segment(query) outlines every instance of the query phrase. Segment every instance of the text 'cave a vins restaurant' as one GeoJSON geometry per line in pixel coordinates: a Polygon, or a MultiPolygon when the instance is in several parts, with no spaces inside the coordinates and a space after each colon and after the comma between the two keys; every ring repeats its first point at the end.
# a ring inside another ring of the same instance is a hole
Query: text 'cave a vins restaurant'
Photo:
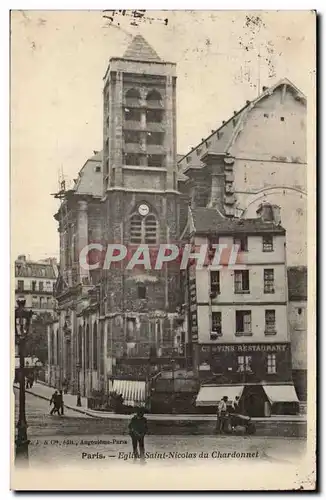
{"type": "Polygon", "coordinates": [[[240,399],[240,411],[253,417],[268,416],[272,414],[298,414],[299,406],[298,398],[291,377],[291,356],[290,343],[259,343],[251,344],[245,343],[243,344],[229,344],[219,345],[203,344],[199,345],[199,374],[201,385],[196,401],[196,406],[205,412],[211,412],[216,411],[217,402],[225,396],[233,402],[237,395],[240,399]]]}

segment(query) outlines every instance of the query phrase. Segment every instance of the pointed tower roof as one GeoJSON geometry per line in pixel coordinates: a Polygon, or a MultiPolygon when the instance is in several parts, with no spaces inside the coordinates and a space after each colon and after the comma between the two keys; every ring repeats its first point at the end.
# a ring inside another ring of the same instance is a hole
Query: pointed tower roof
{"type": "Polygon", "coordinates": [[[136,35],[133,39],[122,57],[126,59],[131,59],[141,61],[155,61],[159,62],[161,60],[155,51],[141,35],[136,35]]]}

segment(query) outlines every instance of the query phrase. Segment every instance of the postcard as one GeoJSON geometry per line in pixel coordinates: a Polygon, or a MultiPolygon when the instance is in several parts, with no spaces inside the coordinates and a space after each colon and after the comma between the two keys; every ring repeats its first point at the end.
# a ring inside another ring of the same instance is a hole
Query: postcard
{"type": "Polygon", "coordinates": [[[316,207],[316,11],[284,11],[12,10],[11,15],[11,116],[12,370],[12,449],[11,486],[12,490],[195,491],[316,490],[316,330],[316,248],[314,231],[316,207]]]}

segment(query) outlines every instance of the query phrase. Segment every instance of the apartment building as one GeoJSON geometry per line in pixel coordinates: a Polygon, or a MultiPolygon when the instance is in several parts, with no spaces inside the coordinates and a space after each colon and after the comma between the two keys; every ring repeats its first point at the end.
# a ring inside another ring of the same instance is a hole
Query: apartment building
{"type": "Polygon", "coordinates": [[[241,399],[242,409],[253,416],[268,415],[272,412],[295,412],[297,408],[297,397],[292,383],[290,338],[287,323],[287,281],[285,231],[279,222],[279,207],[263,204],[259,207],[256,219],[227,219],[215,209],[203,208],[189,209],[191,221],[185,233],[197,251],[207,244],[210,259],[200,268],[195,257],[188,273],[188,285],[190,309],[190,334],[195,372],[201,381],[201,388],[197,397],[197,406],[214,407],[224,395],[233,400],[238,395],[241,399]],[[219,267],[214,261],[215,251],[219,251],[219,267]]]}

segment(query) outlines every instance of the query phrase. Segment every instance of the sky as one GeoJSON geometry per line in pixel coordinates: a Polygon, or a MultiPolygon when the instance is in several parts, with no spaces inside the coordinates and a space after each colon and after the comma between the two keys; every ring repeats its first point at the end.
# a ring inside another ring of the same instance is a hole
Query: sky
{"type": "Polygon", "coordinates": [[[131,25],[134,20],[130,15],[115,14],[112,21],[103,17],[102,11],[11,11],[11,213],[12,255],[24,254],[33,260],[59,255],[59,236],[56,222],[53,217],[58,208],[58,201],[50,195],[58,190],[59,180],[63,175],[69,185],[92,152],[102,149],[102,93],[103,79],[110,57],[121,57],[133,37],[140,32],[163,60],[177,63],[177,141],[179,154],[184,154],[219,126],[243,106],[246,100],[254,99],[263,86],[269,86],[286,77],[307,95],[311,92],[314,81],[314,65],[315,61],[313,32],[314,14],[308,11],[185,11],[145,12],[145,19],[136,26],[131,25]]]}

